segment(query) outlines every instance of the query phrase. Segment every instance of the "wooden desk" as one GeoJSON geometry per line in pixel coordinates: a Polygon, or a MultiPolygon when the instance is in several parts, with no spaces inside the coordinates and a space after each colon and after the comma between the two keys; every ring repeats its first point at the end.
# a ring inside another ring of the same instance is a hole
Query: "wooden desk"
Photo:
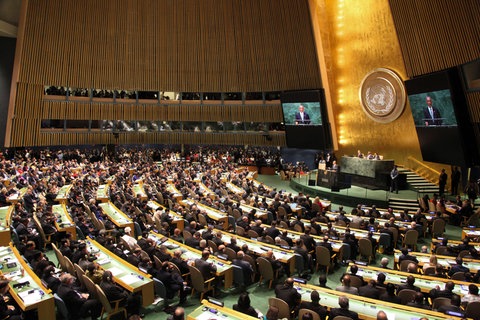
{"type": "MultiPolygon", "coordinates": [[[[377,280],[378,273],[383,273],[386,275],[386,279],[385,283],[391,283],[398,285],[405,283],[408,276],[412,274],[415,278],[415,286],[419,287],[423,293],[428,293],[438,284],[442,290],[446,282],[452,281],[455,285],[453,292],[461,296],[465,295],[469,292],[468,287],[471,283],[462,281],[458,281],[445,278],[440,278],[418,274],[413,274],[400,271],[369,266],[362,266],[358,265],[358,270],[357,275],[362,276],[364,280],[377,280]]],[[[351,263],[346,272],[350,272],[351,263]]],[[[480,286],[478,283],[477,286],[480,286]]]]}
{"type": "MultiPolygon", "coordinates": [[[[411,222],[407,222],[398,220],[395,220],[395,224],[399,227],[399,231],[400,231],[404,232],[410,228],[411,224],[411,222]]],[[[330,221],[334,222],[336,219],[340,214],[339,212],[335,212],[327,211],[325,215],[330,221]]],[[[389,219],[375,218],[375,223],[378,223],[379,226],[383,226],[386,224],[384,223],[389,223],[389,219]]],[[[353,221],[354,217],[357,217],[355,215],[349,214],[345,214],[345,218],[346,217],[351,221],[353,221]]],[[[361,216],[363,217],[361,217],[363,221],[368,223],[371,217],[361,216]]]]}
{"type": "Polygon", "coordinates": [[[73,186],[72,184],[67,184],[69,185],[65,185],[60,188],[56,196],[55,201],[59,202],[61,204],[67,204],[68,200],[68,195],[70,191],[73,186]]]}
{"type": "Polygon", "coordinates": [[[55,222],[55,226],[58,231],[60,232],[64,231],[65,232],[70,233],[75,240],[77,239],[76,234],[76,226],[75,224],[72,220],[69,213],[68,212],[64,203],[60,204],[54,205],[52,207],[52,211],[56,218],[55,222]]]}
{"type": "Polygon", "coordinates": [[[202,305],[193,311],[187,316],[187,320],[223,320],[227,319],[234,320],[258,320],[258,318],[253,317],[226,307],[217,306],[217,305],[210,303],[206,300],[202,300],[202,305]]]}
{"type": "Polygon", "coordinates": [[[94,254],[97,258],[96,262],[100,265],[102,269],[111,271],[115,282],[130,292],[141,292],[143,300],[143,306],[146,307],[152,304],[154,300],[154,284],[150,275],[142,272],[137,268],[114,254],[94,240],[87,237],[86,244],[87,244],[87,248],[91,254],[94,254]]]}
{"type": "Polygon", "coordinates": [[[136,197],[140,196],[140,199],[143,201],[147,200],[148,197],[147,196],[143,187],[143,183],[137,183],[132,186],[132,190],[135,196],[136,197]]]}
{"type": "MultiPolygon", "coordinates": [[[[275,245],[259,242],[255,240],[243,237],[226,232],[222,232],[222,241],[229,244],[232,237],[236,237],[238,247],[242,247],[244,243],[247,244],[250,252],[251,252],[258,256],[264,256],[266,252],[270,249],[272,250],[276,259],[282,263],[289,265],[290,271],[292,275],[295,270],[295,255],[293,250],[289,250],[283,249],[275,245]]],[[[203,229],[198,231],[202,233],[207,229],[203,229]]]]}
{"type": "Polygon", "coordinates": [[[179,192],[173,184],[174,183],[168,183],[166,187],[166,191],[167,191],[171,193],[173,198],[177,201],[181,201],[183,197],[180,191],[179,192]]]}
{"type": "MultiPolygon", "coordinates": [[[[462,242],[464,241],[454,240],[448,240],[447,247],[451,248],[455,248],[457,246],[464,243],[462,242]]],[[[435,247],[435,244],[439,244],[443,241],[440,239],[433,238],[430,244],[430,249],[432,252],[435,247]]],[[[469,242],[469,245],[473,246],[477,251],[480,251],[480,243],[476,242],[469,242]]]]}
{"type": "Polygon", "coordinates": [[[165,207],[159,204],[155,201],[149,201],[148,200],[147,205],[154,213],[159,207],[163,210],[168,210],[168,215],[173,219],[171,223],[175,224],[177,229],[183,230],[184,228],[184,223],[185,221],[182,216],[178,215],[178,214],[171,210],[169,210],[165,207]]]}
{"type": "Polygon", "coordinates": [[[11,205],[10,206],[0,207],[0,246],[8,246],[11,240],[10,227],[12,215],[15,206],[11,205]]]}
{"type": "MultiPolygon", "coordinates": [[[[367,238],[368,236],[369,231],[367,230],[360,229],[354,228],[350,228],[350,233],[354,235],[356,239],[361,238],[367,238]]],[[[337,231],[340,234],[345,234],[346,227],[339,226],[333,225],[333,229],[337,231]]],[[[320,226],[322,231],[327,230],[328,228],[327,224],[323,223],[317,223],[319,222],[315,223],[320,226]]],[[[377,240],[378,241],[380,237],[380,233],[378,232],[373,232],[373,238],[377,240]]],[[[310,222],[311,221],[302,219],[301,221],[304,223],[304,226],[311,226],[310,222]]],[[[296,219],[291,219],[294,220],[296,219]]]]}
{"type": "Polygon", "coordinates": [[[223,228],[224,230],[228,230],[229,226],[227,213],[217,210],[191,199],[184,199],[179,202],[181,205],[191,207],[192,205],[196,205],[200,210],[201,211],[205,212],[208,216],[210,218],[216,221],[220,224],[224,223],[223,224],[223,228]]]}
{"type": "MultiPolygon", "coordinates": [[[[286,229],[277,227],[275,228],[282,232],[287,231],[287,236],[295,242],[297,240],[301,238],[299,237],[305,233],[303,233],[286,229]]],[[[329,239],[329,241],[328,241],[332,246],[332,250],[335,252],[339,252],[341,247],[344,243],[340,240],[335,240],[329,239]]],[[[309,235],[314,238],[317,243],[319,242],[323,242],[323,235],[311,235],[313,234],[309,235]]],[[[271,226],[264,224],[262,224],[262,225],[263,228],[267,228],[271,226]]]]}
{"type": "Polygon", "coordinates": [[[14,204],[15,204],[19,201],[23,199],[23,197],[27,191],[28,188],[26,187],[24,187],[22,188],[16,192],[12,194],[8,197],[7,198],[7,202],[14,204]]]}
{"type": "Polygon", "coordinates": [[[480,228],[463,228],[462,231],[462,239],[467,238],[465,237],[472,238],[476,238],[480,237],[480,228]]]}
{"type": "Polygon", "coordinates": [[[237,186],[230,182],[226,182],[226,186],[228,190],[235,194],[242,196],[247,192],[242,188],[237,186]]]}
{"type": "Polygon", "coordinates": [[[23,311],[27,311],[37,309],[39,319],[49,319],[53,320],[56,318],[55,313],[55,308],[54,299],[51,291],[43,286],[40,279],[38,277],[25,262],[16,248],[11,245],[9,246],[0,247],[0,260],[3,262],[7,257],[9,263],[16,263],[10,269],[5,262],[2,272],[6,277],[11,278],[9,292],[23,311]],[[29,284],[20,288],[14,288],[14,285],[20,283],[24,283],[28,280],[29,284]],[[21,275],[21,269],[24,269],[24,276],[21,275]]]}
{"type": "Polygon", "coordinates": [[[133,232],[134,228],[133,221],[125,214],[117,208],[114,204],[109,201],[109,202],[104,203],[100,203],[99,206],[102,210],[108,217],[117,227],[122,228],[130,227],[133,232]]]}
{"type": "Polygon", "coordinates": [[[105,185],[99,185],[99,186],[96,193],[96,200],[102,202],[108,202],[109,200],[109,188],[110,188],[108,184],[103,184],[105,185]]]}
{"type": "MultiPolygon", "coordinates": [[[[189,261],[195,261],[196,259],[200,259],[202,255],[201,251],[176,241],[169,239],[162,243],[161,240],[165,236],[152,232],[149,233],[149,238],[154,240],[159,246],[162,245],[166,246],[171,255],[173,256],[175,250],[179,248],[182,252],[182,258],[189,261]]],[[[210,254],[210,257],[207,261],[214,263],[217,268],[216,276],[219,277],[224,276],[224,286],[226,290],[231,287],[233,283],[233,269],[230,261],[225,261],[218,258],[210,254]]]]}
{"type": "Polygon", "coordinates": [[[315,290],[319,292],[321,298],[319,303],[329,309],[338,308],[338,298],[341,296],[346,296],[349,300],[349,310],[359,313],[359,318],[369,320],[376,320],[378,311],[383,310],[387,315],[389,319],[417,319],[425,315],[430,320],[452,319],[456,319],[460,320],[461,318],[449,316],[442,313],[432,311],[393,303],[386,302],[345,293],[308,284],[303,284],[295,282],[294,286],[301,295],[303,301],[310,301],[310,295],[313,290],[315,290]]]}
{"type": "MultiPolygon", "coordinates": [[[[455,257],[450,256],[446,256],[436,255],[438,264],[441,264],[446,270],[450,269],[452,265],[456,264],[455,257]]],[[[471,259],[463,258],[463,266],[469,268],[471,273],[474,274],[480,269],[480,260],[471,259]]],[[[431,254],[427,253],[414,252],[410,252],[410,254],[416,257],[419,262],[417,266],[422,266],[429,261],[431,254]]],[[[402,251],[395,250],[394,255],[394,263],[398,268],[398,261],[402,251]]]]}

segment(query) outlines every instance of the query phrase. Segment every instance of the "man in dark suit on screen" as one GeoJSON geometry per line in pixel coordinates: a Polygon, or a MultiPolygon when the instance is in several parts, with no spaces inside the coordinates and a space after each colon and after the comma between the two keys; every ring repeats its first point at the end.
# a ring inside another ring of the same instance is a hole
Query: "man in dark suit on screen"
{"type": "Polygon", "coordinates": [[[432,100],[430,96],[427,96],[426,99],[427,107],[423,108],[425,126],[436,125],[442,125],[443,121],[443,120],[439,111],[436,107],[433,106],[432,100]]]}
{"type": "Polygon", "coordinates": [[[295,113],[295,123],[296,125],[303,124],[311,124],[311,120],[309,114],[304,111],[305,108],[304,107],[301,103],[298,109],[298,112],[295,113]]]}

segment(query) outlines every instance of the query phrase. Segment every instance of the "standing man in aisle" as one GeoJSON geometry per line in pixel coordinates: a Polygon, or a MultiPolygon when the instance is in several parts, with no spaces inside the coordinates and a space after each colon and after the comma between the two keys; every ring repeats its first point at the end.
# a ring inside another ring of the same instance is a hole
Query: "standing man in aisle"
{"type": "Polygon", "coordinates": [[[391,192],[395,191],[398,195],[398,174],[399,174],[398,170],[397,165],[394,165],[394,166],[391,172],[390,171],[391,181],[390,192],[391,192]]]}
{"type": "Polygon", "coordinates": [[[445,187],[447,183],[448,176],[446,173],[445,169],[442,169],[442,170],[439,177],[439,195],[440,197],[444,195],[445,187]]]}

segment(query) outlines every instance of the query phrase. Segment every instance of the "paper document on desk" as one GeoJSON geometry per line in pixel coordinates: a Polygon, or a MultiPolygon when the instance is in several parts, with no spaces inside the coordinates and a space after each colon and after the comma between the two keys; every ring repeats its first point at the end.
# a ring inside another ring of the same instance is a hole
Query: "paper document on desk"
{"type": "Polygon", "coordinates": [[[123,276],[120,278],[119,279],[123,282],[128,285],[130,285],[140,280],[136,275],[129,274],[124,276],[123,276]]]}
{"type": "Polygon", "coordinates": [[[110,268],[107,270],[111,272],[113,276],[116,276],[124,272],[124,271],[116,267],[111,267],[113,268],[110,268]]]}
{"type": "Polygon", "coordinates": [[[18,293],[18,294],[23,301],[24,301],[25,305],[28,305],[33,304],[41,300],[43,295],[42,296],[42,292],[38,290],[34,290],[32,293],[28,293],[32,291],[25,291],[18,293]]]}

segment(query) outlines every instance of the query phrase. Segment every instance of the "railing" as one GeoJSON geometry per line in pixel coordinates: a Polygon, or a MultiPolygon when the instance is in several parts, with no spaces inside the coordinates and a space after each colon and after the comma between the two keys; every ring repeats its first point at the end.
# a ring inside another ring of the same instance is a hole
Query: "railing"
{"type": "Polygon", "coordinates": [[[432,183],[437,184],[440,173],[439,171],[433,168],[432,168],[420,161],[411,156],[410,155],[407,159],[405,167],[414,172],[418,175],[432,183]]]}

